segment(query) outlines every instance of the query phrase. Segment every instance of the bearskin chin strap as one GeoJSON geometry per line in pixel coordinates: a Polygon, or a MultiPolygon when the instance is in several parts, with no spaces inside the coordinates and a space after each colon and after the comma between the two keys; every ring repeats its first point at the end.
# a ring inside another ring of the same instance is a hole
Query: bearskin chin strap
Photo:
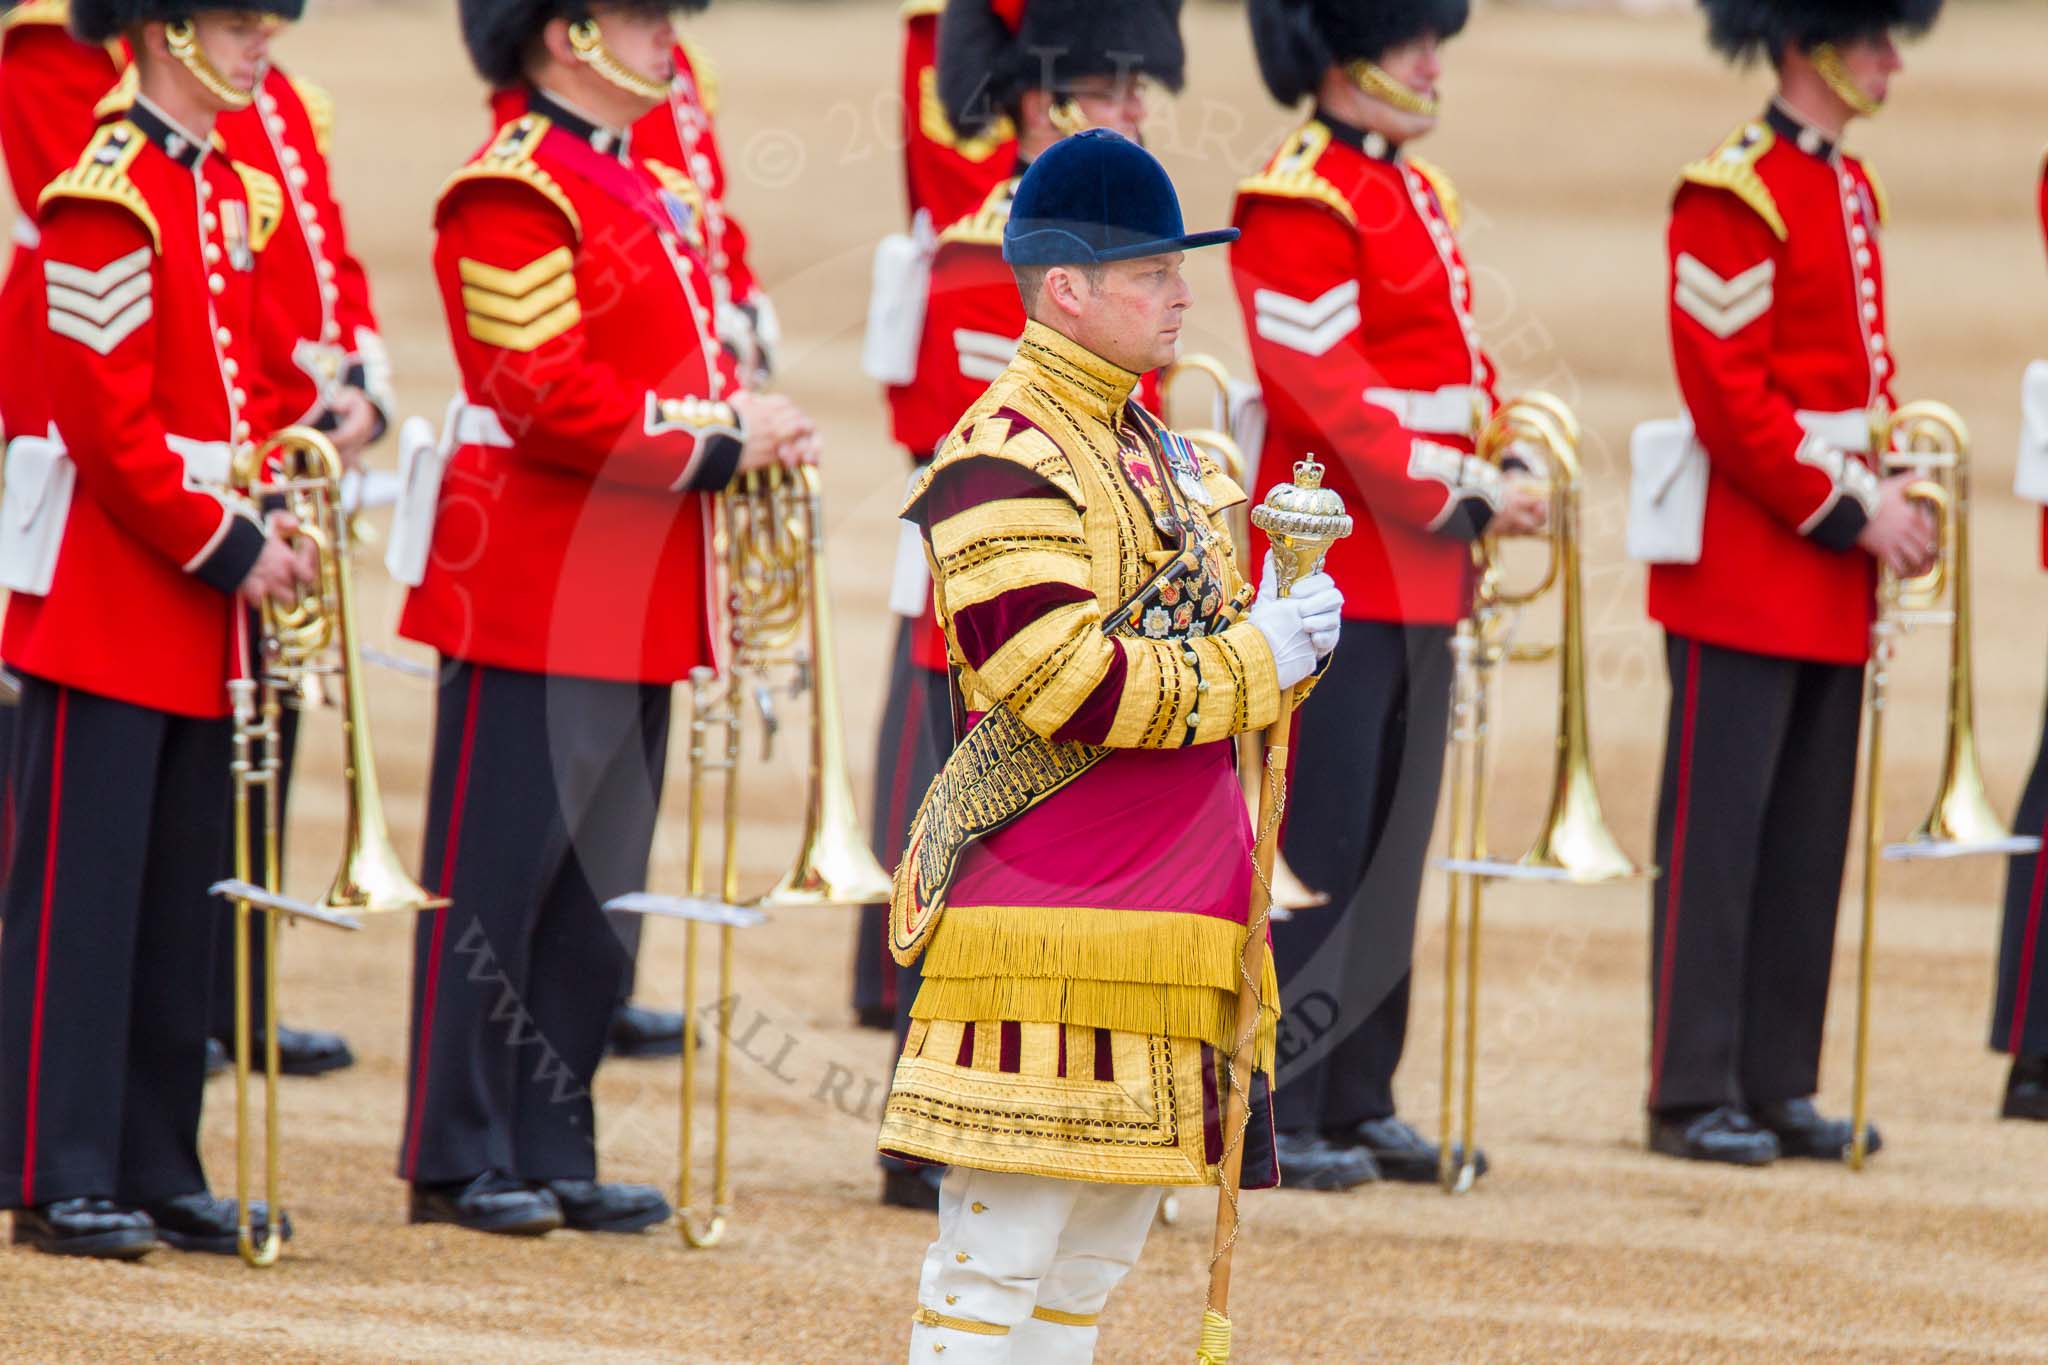
{"type": "Polygon", "coordinates": [[[618,59],[604,43],[599,26],[595,20],[587,19],[570,26],[567,34],[576,56],[611,84],[638,97],[658,102],[667,100],[670,94],[669,85],[638,75],[618,59]]]}
{"type": "Polygon", "coordinates": [[[232,84],[209,60],[199,43],[191,20],[185,19],[167,25],[165,31],[166,44],[171,54],[214,96],[232,110],[246,109],[254,101],[255,89],[244,90],[232,84]]]}
{"type": "Polygon", "coordinates": [[[1884,101],[1872,98],[1861,90],[1850,77],[1837,49],[1832,43],[1821,43],[1810,49],[1809,56],[1816,71],[1832,91],[1857,115],[1866,118],[1875,117],[1882,109],[1884,101]]]}
{"type": "Polygon", "coordinates": [[[1093,126],[1075,98],[1070,95],[1060,95],[1049,106],[1047,116],[1049,121],[1062,136],[1070,136],[1086,130],[1093,126]]]}
{"type": "Polygon", "coordinates": [[[1433,96],[1418,92],[1395,78],[1376,63],[1364,60],[1354,60],[1346,65],[1347,75],[1362,92],[1403,112],[1420,117],[1434,118],[1439,114],[1440,102],[1433,96]]]}

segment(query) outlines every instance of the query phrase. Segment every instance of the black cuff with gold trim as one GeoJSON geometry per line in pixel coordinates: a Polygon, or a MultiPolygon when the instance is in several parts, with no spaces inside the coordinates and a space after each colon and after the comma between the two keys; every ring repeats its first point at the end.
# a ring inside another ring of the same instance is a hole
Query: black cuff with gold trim
{"type": "Polygon", "coordinates": [[[210,554],[190,569],[191,575],[225,595],[237,591],[262,554],[267,538],[256,524],[244,516],[231,514],[226,532],[210,554]]]}

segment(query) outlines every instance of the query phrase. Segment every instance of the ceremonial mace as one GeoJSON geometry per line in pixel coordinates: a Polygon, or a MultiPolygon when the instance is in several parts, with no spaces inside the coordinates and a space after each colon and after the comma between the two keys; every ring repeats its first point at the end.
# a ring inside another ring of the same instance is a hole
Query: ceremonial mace
{"type": "MultiPolygon", "coordinates": [[[[1249,1109],[1249,1084],[1262,1003],[1260,985],[1265,969],[1278,829],[1284,809],[1289,743],[1298,685],[1281,693],[1277,715],[1266,732],[1267,760],[1260,794],[1259,823],[1254,854],[1255,874],[1242,957],[1234,1045],[1230,1055],[1219,1200],[1208,1291],[1196,1365],[1224,1365],[1230,1356],[1231,1326],[1227,1311],[1233,1252],[1240,1224],[1238,1203],[1249,1109]]],[[[1298,580],[1318,572],[1329,547],[1354,528],[1338,493],[1320,486],[1325,467],[1309,455],[1294,465],[1294,483],[1275,486],[1250,516],[1251,524],[1266,533],[1272,546],[1277,597],[1287,598],[1298,580]]]]}

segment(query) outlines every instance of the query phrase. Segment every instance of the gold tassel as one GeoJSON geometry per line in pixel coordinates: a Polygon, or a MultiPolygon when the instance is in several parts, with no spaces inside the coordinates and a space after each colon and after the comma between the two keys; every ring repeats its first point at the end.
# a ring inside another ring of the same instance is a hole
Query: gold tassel
{"type": "Polygon", "coordinates": [[[1209,987],[1236,993],[1245,928],[1226,919],[1184,913],[1067,907],[1007,907],[950,905],[931,942],[923,968],[927,978],[1024,977],[1209,987]]]}

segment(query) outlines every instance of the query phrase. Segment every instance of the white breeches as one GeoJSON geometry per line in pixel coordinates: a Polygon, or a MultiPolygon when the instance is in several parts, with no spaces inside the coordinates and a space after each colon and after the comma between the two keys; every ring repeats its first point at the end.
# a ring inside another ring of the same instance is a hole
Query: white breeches
{"type": "Polygon", "coordinates": [[[1103,1184],[951,1167],[941,1185],[938,1237],[925,1256],[909,1353],[910,1365],[1084,1365],[1093,1360],[1099,1315],[1111,1293],[1139,1257],[1164,1192],[1162,1187],[1103,1184]]]}

